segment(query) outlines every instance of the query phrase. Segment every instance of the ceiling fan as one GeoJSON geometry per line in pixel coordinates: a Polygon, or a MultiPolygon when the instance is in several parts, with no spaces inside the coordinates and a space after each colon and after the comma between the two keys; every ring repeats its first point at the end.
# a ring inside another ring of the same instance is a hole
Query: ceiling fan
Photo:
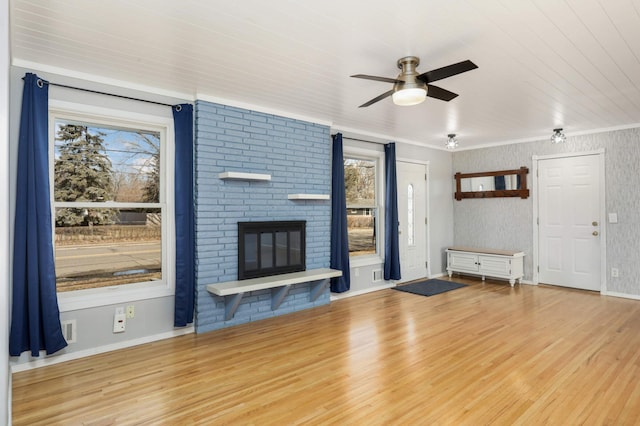
{"type": "Polygon", "coordinates": [[[359,106],[362,107],[367,107],[390,96],[393,98],[393,102],[397,105],[415,105],[424,101],[427,96],[433,98],[442,100],[447,102],[458,96],[457,94],[433,85],[430,83],[478,68],[474,63],[469,60],[464,61],[433,70],[420,74],[417,73],[416,68],[419,64],[419,58],[412,56],[408,56],[402,58],[397,61],[397,67],[402,70],[395,79],[361,74],[352,75],[351,77],[391,83],[394,85],[392,89],[359,106]]]}

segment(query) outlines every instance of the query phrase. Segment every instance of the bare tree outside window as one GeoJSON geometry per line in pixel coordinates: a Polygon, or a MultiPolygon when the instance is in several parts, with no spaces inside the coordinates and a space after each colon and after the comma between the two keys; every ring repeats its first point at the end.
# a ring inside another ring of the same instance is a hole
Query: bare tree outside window
{"type": "Polygon", "coordinates": [[[57,119],[55,123],[54,160],[55,254],[58,291],[69,291],[158,280],[162,277],[161,247],[162,235],[162,222],[160,152],[160,133],[57,119]]]}
{"type": "Polygon", "coordinates": [[[372,160],[345,158],[344,163],[345,184],[347,211],[347,223],[350,255],[355,256],[375,254],[377,246],[376,225],[376,215],[377,211],[376,204],[376,162],[372,160]]]}

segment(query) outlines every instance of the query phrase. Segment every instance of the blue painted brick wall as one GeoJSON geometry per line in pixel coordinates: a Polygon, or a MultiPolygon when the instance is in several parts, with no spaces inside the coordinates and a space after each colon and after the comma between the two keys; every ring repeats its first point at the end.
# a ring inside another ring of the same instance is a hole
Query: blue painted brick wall
{"type": "Polygon", "coordinates": [[[270,289],[245,294],[233,320],[224,321],[224,298],[212,295],[206,289],[207,284],[237,279],[237,221],[306,220],[306,269],[329,267],[330,247],[330,221],[331,207],[329,201],[294,201],[288,199],[288,194],[297,193],[329,194],[331,182],[330,169],[330,134],[327,126],[198,100],[195,105],[196,147],[195,181],[196,197],[196,329],[198,333],[275,316],[329,303],[328,289],[314,302],[309,301],[309,283],[294,285],[277,311],[271,311],[270,289]],[[220,172],[230,171],[269,174],[273,177],[269,182],[227,181],[217,178],[220,172]]]}

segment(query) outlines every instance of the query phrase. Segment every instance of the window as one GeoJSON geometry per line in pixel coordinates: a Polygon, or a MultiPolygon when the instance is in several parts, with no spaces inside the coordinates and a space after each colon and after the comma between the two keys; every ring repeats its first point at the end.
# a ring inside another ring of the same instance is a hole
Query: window
{"type": "Polygon", "coordinates": [[[413,184],[409,184],[407,188],[407,243],[409,247],[415,246],[415,236],[414,208],[414,189],[413,184]]]}
{"type": "Polygon", "coordinates": [[[353,156],[345,155],[344,160],[345,187],[346,191],[347,224],[350,256],[376,255],[378,251],[378,228],[379,224],[377,200],[378,159],[360,158],[353,156]]]}
{"type": "MultiPolygon", "coordinates": [[[[154,287],[169,288],[171,270],[168,239],[173,225],[173,211],[168,189],[168,180],[174,176],[166,157],[168,127],[151,123],[125,121],[121,119],[53,111],[50,118],[52,208],[53,214],[56,284],[60,300],[69,295],[94,295],[98,292],[121,290],[144,290],[154,287]]],[[[94,299],[91,305],[100,305],[94,299]]]]}

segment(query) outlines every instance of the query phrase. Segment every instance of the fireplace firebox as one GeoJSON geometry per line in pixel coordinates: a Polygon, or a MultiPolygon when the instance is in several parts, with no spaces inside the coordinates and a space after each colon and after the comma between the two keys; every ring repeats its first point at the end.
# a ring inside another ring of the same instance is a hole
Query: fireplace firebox
{"type": "Polygon", "coordinates": [[[306,221],[266,221],[264,222],[238,222],[238,280],[254,278],[301,271],[306,270],[305,249],[305,235],[306,221]]]}

